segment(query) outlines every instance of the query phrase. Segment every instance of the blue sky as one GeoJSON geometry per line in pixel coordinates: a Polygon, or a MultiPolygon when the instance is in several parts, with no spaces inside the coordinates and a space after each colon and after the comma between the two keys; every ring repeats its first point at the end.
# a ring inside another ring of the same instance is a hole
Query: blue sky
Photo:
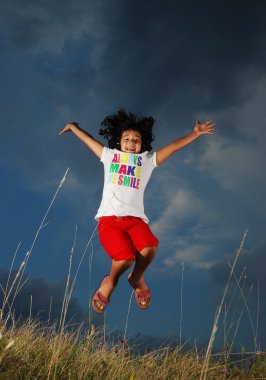
{"type": "MultiPolygon", "coordinates": [[[[228,275],[228,267],[247,227],[249,232],[237,266],[237,274],[245,268],[245,295],[253,287],[248,300],[253,320],[256,320],[258,283],[260,290],[259,327],[265,323],[266,307],[264,294],[266,290],[265,237],[265,114],[266,79],[265,66],[265,3],[190,1],[183,2],[167,1],[136,2],[130,1],[21,1],[1,1],[0,10],[1,126],[0,130],[1,214],[1,271],[8,271],[18,243],[22,241],[15,267],[19,266],[34,237],[35,232],[66,169],[70,167],[66,180],[48,217],[49,224],[43,228],[30,258],[26,271],[37,283],[42,278],[43,293],[49,286],[56,292],[67,277],[69,256],[77,224],[77,238],[74,262],[76,267],[96,224],[94,218],[101,199],[103,176],[102,163],[72,134],[58,136],[58,131],[68,122],[74,120],[95,137],[102,141],[98,133],[103,117],[122,108],[156,118],[154,150],[191,131],[195,120],[215,119],[218,132],[213,136],[204,136],[175,155],[153,173],[145,194],[145,210],[153,230],[161,240],[157,256],[147,273],[147,281],[153,292],[152,308],[144,312],[133,305],[129,317],[128,334],[141,332],[156,336],[179,335],[181,269],[184,262],[183,333],[189,340],[209,338],[215,311],[228,275]]],[[[77,306],[87,311],[89,299],[89,257],[93,253],[91,287],[95,290],[101,278],[108,270],[109,262],[95,235],[82,263],[74,294],[77,306]]],[[[107,311],[109,329],[123,329],[131,290],[123,276],[107,311]]],[[[253,341],[250,323],[244,313],[236,340],[237,344],[253,341]]],[[[232,283],[227,303],[234,297],[234,287],[232,283]]],[[[261,330],[260,341],[264,346],[266,337],[261,330]]],[[[23,295],[25,303],[28,296],[26,290],[23,295]]]]}

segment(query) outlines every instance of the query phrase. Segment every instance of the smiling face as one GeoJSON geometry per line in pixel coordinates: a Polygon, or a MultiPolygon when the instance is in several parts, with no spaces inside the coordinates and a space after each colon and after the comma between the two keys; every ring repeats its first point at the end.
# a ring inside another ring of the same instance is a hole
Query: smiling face
{"type": "Polygon", "coordinates": [[[122,135],[120,141],[120,147],[121,151],[129,153],[140,153],[142,144],[140,131],[139,132],[135,130],[127,130],[122,133],[122,135]]]}

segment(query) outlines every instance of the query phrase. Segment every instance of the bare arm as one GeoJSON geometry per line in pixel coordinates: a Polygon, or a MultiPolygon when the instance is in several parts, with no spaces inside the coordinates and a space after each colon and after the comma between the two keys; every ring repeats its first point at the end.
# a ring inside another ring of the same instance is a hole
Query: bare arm
{"type": "Polygon", "coordinates": [[[201,124],[198,120],[196,123],[192,132],[187,135],[180,138],[174,141],[168,145],[161,149],[156,152],[156,160],[157,166],[161,164],[177,151],[181,149],[189,144],[195,140],[200,136],[203,134],[213,134],[215,130],[214,125],[215,127],[215,123],[211,120],[201,124]]]}
{"type": "Polygon", "coordinates": [[[97,157],[101,158],[104,145],[102,144],[96,140],[89,134],[80,128],[78,124],[73,122],[66,125],[59,133],[59,135],[63,134],[63,133],[71,131],[82,141],[90,148],[92,152],[96,154],[97,157]]]}

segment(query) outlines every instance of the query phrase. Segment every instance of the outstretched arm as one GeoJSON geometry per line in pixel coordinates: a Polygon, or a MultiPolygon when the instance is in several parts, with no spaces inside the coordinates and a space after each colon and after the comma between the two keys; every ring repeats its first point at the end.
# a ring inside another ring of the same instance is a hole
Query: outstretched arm
{"type": "Polygon", "coordinates": [[[173,154],[177,151],[181,149],[195,140],[200,136],[204,134],[213,134],[215,130],[214,125],[215,127],[215,123],[211,120],[210,120],[203,123],[198,122],[200,121],[196,121],[193,131],[187,135],[180,138],[174,141],[168,145],[161,149],[156,152],[156,161],[157,165],[161,164],[165,161],[173,154]]]}
{"type": "Polygon", "coordinates": [[[102,144],[96,140],[89,134],[83,130],[79,127],[78,123],[73,122],[68,124],[59,132],[59,135],[63,134],[63,133],[71,131],[82,141],[91,149],[93,153],[95,153],[97,157],[101,158],[103,149],[103,144],[102,144]]]}

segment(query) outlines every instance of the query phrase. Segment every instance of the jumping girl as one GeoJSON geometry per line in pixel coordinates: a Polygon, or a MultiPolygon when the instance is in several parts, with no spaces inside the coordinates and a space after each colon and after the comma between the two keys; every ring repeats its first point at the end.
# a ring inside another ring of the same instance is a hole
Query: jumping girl
{"type": "Polygon", "coordinates": [[[98,222],[98,229],[100,241],[112,261],[109,275],[104,277],[98,289],[94,294],[91,301],[93,309],[98,313],[103,313],[110,300],[111,294],[118,282],[120,276],[134,264],[134,268],[128,276],[128,281],[134,290],[137,305],[143,309],[148,308],[151,303],[151,292],[144,279],[143,274],[153,259],[158,245],[158,240],[149,227],[147,217],[144,212],[143,199],[145,189],[154,168],[160,165],[174,153],[192,142],[204,134],[213,134],[215,130],[215,123],[211,120],[202,123],[196,121],[193,131],[154,153],[149,153],[152,149],[151,143],[154,139],[152,131],[155,120],[151,117],[142,117],[121,109],[116,114],[108,116],[103,120],[99,134],[108,140],[108,148],[80,128],[78,124],[74,122],[67,124],[59,134],[71,131],[91,149],[104,165],[104,185],[101,203],[95,218],[98,222]]]}

